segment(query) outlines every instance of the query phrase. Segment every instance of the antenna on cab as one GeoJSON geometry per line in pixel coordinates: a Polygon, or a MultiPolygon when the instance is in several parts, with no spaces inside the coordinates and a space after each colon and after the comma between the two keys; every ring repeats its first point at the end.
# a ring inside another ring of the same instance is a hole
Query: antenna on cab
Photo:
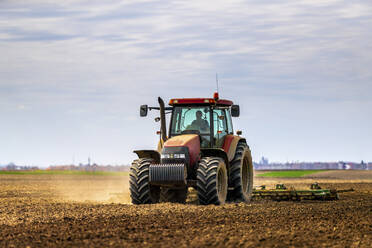
{"type": "Polygon", "coordinates": [[[216,102],[219,98],[219,90],[218,79],[218,75],[216,72],[216,84],[217,92],[214,93],[213,97],[215,100],[216,102]]]}
{"type": "Polygon", "coordinates": [[[217,93],[219,93],[219,89],[218,80],[218,75],[216,72],[216,83],[217,93]]]}

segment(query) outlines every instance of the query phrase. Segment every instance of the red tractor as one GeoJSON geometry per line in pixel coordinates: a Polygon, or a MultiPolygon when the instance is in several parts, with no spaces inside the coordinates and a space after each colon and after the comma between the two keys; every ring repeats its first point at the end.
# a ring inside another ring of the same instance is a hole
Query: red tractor
{"type": "Polygon", "coordinates": [[[184,203],[187,197],[188,187],[194,187],[197,192],[199,203],[204,205],[211,204],[219,205],[224,204],[226,200],[233,201],[249,201],[251,197],[253,184],[253,167],[250,149],[246,142],[245,138],[239,136],[241,131],[234,135],[231,117],[238,117],[240,112],[239,105],[233,105],[232,101],[220,99],[217,92],[213,98],[193,98],[171,99],[169,103],[170,107],[165,107],[162,99],[158,97],[159,107],[149,107],[143,104],[140,108],[140,116],[147,116],[148,110],[160,110],[160,117],[154,119],[161,122],[160,139],[157,150],[139,150],[133,151],[140,157],[133,161],[130,171],[130,193],[133,204],[145,204],[163,202],[177,202],[184,203]],[[166,123],[166,115],[171,113],[169,130],[167,136],[166,123]]]}

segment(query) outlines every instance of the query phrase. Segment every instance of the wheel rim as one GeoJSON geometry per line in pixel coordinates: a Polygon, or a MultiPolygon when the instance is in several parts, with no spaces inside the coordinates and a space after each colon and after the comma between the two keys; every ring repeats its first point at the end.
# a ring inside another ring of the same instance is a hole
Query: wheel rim
{"type": "Polygon", "coordinates": [[[248,193],[249,189],[248,184],[249,186],[249,163],[247,159],[248,158],[244,158],[242,162],[242,170],[241,174],[242,186],[243,193],[248,193]]]}
{"type": "Polygon", "coordinates": [[[226,185],[227,181],[226,182],[226,177],[224,169],[220,167],[218,170],[217,177],[217,186],[218,196],[220,201],[223,202],[225,201],[225,197],[227,193],[226,189],[226,185]]]}

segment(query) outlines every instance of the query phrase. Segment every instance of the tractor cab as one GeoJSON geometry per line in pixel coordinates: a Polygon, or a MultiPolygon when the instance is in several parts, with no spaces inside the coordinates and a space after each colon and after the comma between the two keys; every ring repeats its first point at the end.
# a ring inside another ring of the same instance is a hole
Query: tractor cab
{"type": "Polygon", "coordinates": [[[233,135],[233,129],[231,116],[239,116],[239,106],[232,103],[231,101],[218,99],[218,93],[214,93],[214,98],[195,98],[171,99],[169,103],[172,107],[172,115],[170,121],[169,138],[179,135],[188,134],[196,134],[200,135],[201,141],[201,148],[215,148],[213,147],[221,148],[223,144],[225,136],[229,134],[233,135]]]}

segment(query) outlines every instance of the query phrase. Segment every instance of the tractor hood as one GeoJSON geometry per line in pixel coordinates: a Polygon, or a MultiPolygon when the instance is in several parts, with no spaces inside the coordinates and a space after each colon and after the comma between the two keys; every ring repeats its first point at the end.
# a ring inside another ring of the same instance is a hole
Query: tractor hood
{"type": "Polygon", "coordinates": [[[175,136],[169,139],[164,143],[164,147],[183,146],[187,146],[187,144],[196,142],[196,141],[200,144],[199,140],[199,136],[195,134],[183,134],[185,135],[181,135],[175,136]]]}
{"type": "Polygon", "coordinates": [[[187,148],[189,157],[190,159],[190,165],[192,166],[199,160],[200,148],[200,140],[199,135],[193,134],[183,134],[185,135],[180,135],[172,137],[165,142],[163,152],[168,152],[173,150],[177,150],[182,147],[187,148]]]}

